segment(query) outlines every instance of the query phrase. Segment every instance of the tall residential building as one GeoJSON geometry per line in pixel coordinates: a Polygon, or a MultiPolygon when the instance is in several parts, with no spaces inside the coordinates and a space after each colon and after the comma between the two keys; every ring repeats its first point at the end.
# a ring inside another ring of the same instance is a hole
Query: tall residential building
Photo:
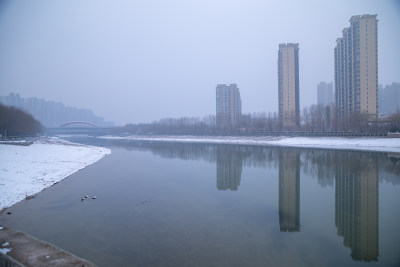
{"type": "Polygon", "coordinates": [[[360,16],[353,16],[350,20],[350,27],[342,30],[343,36],[337,39],[334,51],[335,63],[335,87],[336,115],[338,119],[344,119],[349,117],[353,112],[357,112],[368,115],[369,120],[373,120],[377,118],[378,110],[378,72],[377,33],[377,15],[364,15],[360,16]]]}
{"type": "Polygon", "coordinates": [[[393,83],[390,85],[386,85],[385,87],[379,86],[379,113],[383,115],[389,115],[397,112],[400,111],[400,83],[393,83]]]}
{"type": "Polygon", "coordinates": [[[227,127],[232,126],[236,126],[240,122],[242,113],[242,108],[240,94],[239,89],[236,84],[224,85],[226,84],[219,84],[216,88],[216,121],[218,126],[227,127]]]}
{"type": "Polygon", "coordinates": [[[320,105],[325,106],[329,106],[334,102],[333,99],[333,84],[332,82],[328,83],[324,82],[320,82],[317,86],[317,104],[320,105]]]}
{"type": "Polygon", "coordinates": [[[295,126],[299,124],[299,117],[300,113],[299,104],[299,49],[298,44],[289,43],[287,44],[279,44],[278,57],[278,95],[279,117],[284,126],[295,126]]]}

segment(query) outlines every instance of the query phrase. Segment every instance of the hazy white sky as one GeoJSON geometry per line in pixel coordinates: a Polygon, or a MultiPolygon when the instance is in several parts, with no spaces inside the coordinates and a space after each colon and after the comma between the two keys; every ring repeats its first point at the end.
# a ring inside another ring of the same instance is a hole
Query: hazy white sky
{"type": "Polygon", "coordinates": [[[379,84],[387,84],[400,81],[400,0],[277,1],[245,0],[204,0],[200,1],[164,0],[121,1],[78,0],[58,1],[48,0],[26,1],[0,0],[0,95],[16,92],[23,97],[36,97],[62,102],[66,105],[91,109],[97,114],[121,124],[153,121],[165,117],[202,116],[215,113],[215,86],[221,83],[237,83],[241,93],[243,112],[277,112],[277,53],[279,43],[294,42],[300,45],[300,108],[316,103],[316,84],[321,81],[334,81],[333,49],[344,27],[348,27],[351,15],[378,14],[378,54],[379,84]]]}

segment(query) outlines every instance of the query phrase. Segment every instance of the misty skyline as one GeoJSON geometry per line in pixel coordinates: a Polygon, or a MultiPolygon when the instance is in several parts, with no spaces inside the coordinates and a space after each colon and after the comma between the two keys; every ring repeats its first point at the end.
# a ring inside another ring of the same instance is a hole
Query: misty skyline
{"type": "Polygon", "coordinates": [[[394,0],[382,1],[285,1],[277,3],[268,1],[117,1],[22,1],[0,0],[0,95],[7,95],[12,92],[19,93],[23,98],[35,97],[61,102],[69,106],[91,109],[97,114],[120,125],[128,123],[149,122],[167,117],[174,117],[215,115],[215,89],[218,84],[237,84],[241,94],[243,113],[256,112],[278,112],[277,54],[280,43],[299,43],[300,108],[317,103],[317,84],[322,81],[330,82],[334,80],[334,49],[337,38],[341,37],[343,28],[348,27],[352,15],[377,14],[378,24],[378,83],[385,85],[400,81],[400,52],[398,46],[400,39],[400,3],[394,0]]]}

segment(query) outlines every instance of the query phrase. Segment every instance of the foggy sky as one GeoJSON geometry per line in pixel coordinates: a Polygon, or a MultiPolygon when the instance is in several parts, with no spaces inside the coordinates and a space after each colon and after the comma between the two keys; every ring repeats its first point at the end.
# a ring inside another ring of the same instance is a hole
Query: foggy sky
{"type": "Polygon", "coordinates": [[[349,26],[349,20],[352,15],[378,14],[378,62],[379,84],[389,84],[400,81],[400,5],[398,0],[279,1],[233,0],[214,0],[192,1],[175,0],[111,1],[85,0],[54,1],[50,0],[26,1],[0,0],[0,96],[15,92],[25,98],[36,97],[62,102],[66,105],[90,109],[107,120],[112,120],[119,124],[143,122],[149,122],[167,117],[200,116],[215,114],[215,86],[221,83],[237,83],[241,94],[243,112],[277,112],[278,85],[277,78],[277,53],[279,43],[299,43],[300,89],[300,108],[316,103],[317,82],[334,80],[334,49],[337,38],[342,37],[342,29],[349,26]]]}

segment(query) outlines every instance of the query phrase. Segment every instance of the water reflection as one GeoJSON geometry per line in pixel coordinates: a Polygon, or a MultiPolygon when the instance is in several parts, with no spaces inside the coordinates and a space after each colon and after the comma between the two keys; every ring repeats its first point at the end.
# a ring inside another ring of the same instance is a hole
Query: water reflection
{"type": "Polygon", "coordinates": [[[233,148],[235,147],[227,146],[216,147],[218,148],[216,152],[217,156],[216,160],[217,164],[217,186],[218,190],[230,190],[234,191],[238,190],[241,178],[242,172],[243,153],[239,150],[233,148]]]}
{"type": "Polygon", "coordinates": [[[105,145],[114,149],[111,155],[40,194],[27,205],[19,205],[20,211],[14,209],[12,215],[0,215],[7,219],[7,224],[74,252],[85,258],[97,260],[98,265],[174,266],[178,265],[193,266],[231,266],[235,265],[264,266],[266,262],[280,266],[355,266],[366,265],[365,261],[369,261],[378,266],[399,266],[398,241],[399,208],[400,160],[398,156],[385,153],[373,153],[316,149],[301,149],[272,147],[120,141],[96,141],[98,145],[105,145]],[[82,192],[96,192],[97,201],[79,202],[82,192]],[[142,200],[152,200],[144,206],[142,200]],[[59,229],[48,225],[62,225],[59,229]]]}
{"type": "Polygon", "coordinates": [[[300,231],[300,154],[299,150],[290,150],[282,149],[279,154],[279,217],[280,231],[292,232],[295,231],[300,231]]]}
{"type": "Polygon", "coordinates": [[[336,168],[335,179],[336,177],[335,192],[335,224],[338,230],[338,235],[344,237],[344,245],[352,250],[351,256],[354,260],[377,261],[379,253],[378,241],[379,237],[378,224],[378,211],[379,207],[378,184],[378,167],[377,160],[371,157],[368,157],[360,153],[359,157],[355,157],[343,156],[336,168]]]}
{"type": "MultiPolygon", "coordinates": [[[[149,151],[158,156],[165,158],[176,158],[184,160],[203,160],[207,162],[213,163],[217,162],[217,151],[219,147],[230,147],[230,151],[234,151],[240,155],[242,159],[242,167],[271,168],[278,168],[279,163],[279,159],[278,155],[281,150],[299,150],[301,162],[300,165],[301,171],[311,175],[316,178],[319,185],[323,187],[328,186],[334,186],[335,166],[339,164],[338,159],[345,155],[350,158],[356,158],[362,155],[376,159],[379,167],[379,172],[384,172],[385,175],[379,175],[379,182],[385,181],[395,185],[400,185],[400,156],[381,152],[366,152],[305,148],[300,149],[294,148],[271,147],[255,146],[236,146],[207,144],[158,142],[125,140],[106,140],[94,138],[89,143],[93,145],[105,146],[124,149],[131,151],[149,151]]],[[[71,138],[72,141],[87,143],[87,139],[71,138]]]]}
{"type": "Polygon", "coordinates": [[[322,187],[334,187],[334,182],[336,161],[337,155],[341,155],[340,151],[320,150],[306,149],[308,150],[302,151],[303,160],[301,165],[304,172],[308,173],[317,178],[318,184],[322,187]]]}
{"type": "Polygon", "coordinates": [[[184,159],[185,160],[202,159],[208,162],[217,162],[216,181],[218,190],[238,190],[241,180],[243,166],[267,168],[279,168],[279,219],[280,231],[289,232],[300,232],[300,171],[317,178],[317,183],[322,187],[335,186],[335,223],[338,235],[344,238],[344,245],[350,248],[353,260],[378,261],[379,251],[378,241],[379,237],[378,225],[379,185],[379,172],[389,173],[384,180],[390,179],[391,184],[399,184],[399,162],[392,157],[388,161],[388,155],[384,153],[377,153],[315,149],[280,148],[274,147],[229,146],[222,145],[150,143],[136,143],[137,148],[150,150],[155,154],[163,157],[184,159]]]}

